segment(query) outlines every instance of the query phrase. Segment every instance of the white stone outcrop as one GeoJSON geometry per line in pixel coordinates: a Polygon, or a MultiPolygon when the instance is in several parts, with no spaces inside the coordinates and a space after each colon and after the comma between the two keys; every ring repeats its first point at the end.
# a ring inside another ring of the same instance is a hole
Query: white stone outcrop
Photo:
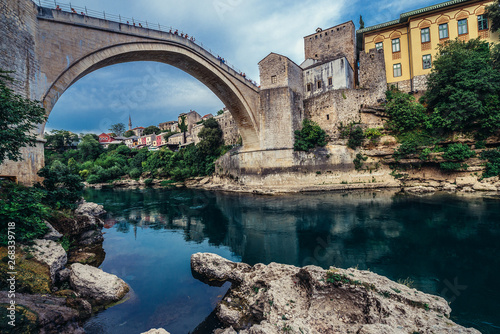
{"type": "Polygon", "coordinates": [[[146,332],[140,333],[143,334],[171,334],[165,330],[166,329],[160,328],[158,329],[152,329],[146,332]]]}
{"type": "Polygon", "coordinates": [[[48,265],[52,282],[54,283],[56,282],[57,274],[61,269],[63,269],[67,262],[67,255],[64,249],[60,244],[56,242],[51,240],[42,239],[38,239],[34,241],[31,252],[36,260],[48,265]]]}
{"type": "Polygon", "coordinates": [[[195,276],[209,284],[221,286],[226,280],[233,283],[230,289],[216,309],[217,316],[226,328],[214,331],[218,334],[228,334],[237,332],[241,334],[276,334],[285,332],[320,333],[357,333],[370,334],[393,333],[480,333],[474,329],[467,329],[452,322],[449,318],[451,310],[447,302],[443,298],[423,293],[392,281],[387,278],[368,271],[332,268],[327,271],[317,266],[309,266],[302,268],[274,263],[268,265],[258,264],[252,267],[246,264],[229,261],[215,254],[198,253],[191,256],[191,267],[195,276]]]}
{"type": "Polygon", "coordinates": [[[83,201],[78,207],[75,211],[76,214],[89,216],[96,217],[100,216],[106,213],[102,205],[96,204],[97,203],[83,201]]]}
{"type": "Polygon", "coordinates": [[[129,290],[129,286],[122,280],[115,275],[110,274],[92,266],[76,263],[71,265],[70,284],[75,291],[82,297],[90,300],[93,305],[104,305],[116,302],[122,299],[129,290]]]}

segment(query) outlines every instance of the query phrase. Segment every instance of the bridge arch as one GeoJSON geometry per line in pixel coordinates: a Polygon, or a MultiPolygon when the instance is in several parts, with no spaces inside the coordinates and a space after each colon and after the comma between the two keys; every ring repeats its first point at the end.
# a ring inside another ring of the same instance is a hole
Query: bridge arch
{"type": "MultiPolygon", "coordinates": [[[[88,74],[99,69],[116,64],[139,61],[153,61],[168,64],[180,69],[196,78],[211,90],[225,105],[231,113],[238,127],[242,137],[245,150],[259,149],[259,124],[255,102],[255,96],[249,96],[248,91],[252,90],[252,95],[258,96],[258,88],[251,89],[244,80],[236,78],[217,64],[217,59],[209,57],[185,45],[171,41],[141,41],[124,43],[108,46],[90,53],[75,61],[58,75],[53,83],[49,86],[42,99],[43,104],[49,114],[61,95],[72,85],[88,74]]],[[[41,130],[43,134],[44,125],[41,130]]]]}

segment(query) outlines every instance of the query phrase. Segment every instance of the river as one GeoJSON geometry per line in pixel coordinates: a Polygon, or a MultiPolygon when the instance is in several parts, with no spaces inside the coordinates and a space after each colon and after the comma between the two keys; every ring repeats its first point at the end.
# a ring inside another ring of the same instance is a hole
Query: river
{"type": "Polygon", "coordinates": [[[418,290],[445,297],[451,304],[453,321],[465,326],[478,328],[482,333],[500,333],[500,289],[497,285],[500,275],[500,197],[473,197],[440,193],[426,196],[402,195],[389,191],[295,194],[279,196],[265,196],[180,189],[168,190],[89,190],[85,194],[86,200],[103,204],[109,215],[106,220],[104,248],[106,256],[101,268],[120,277],[130,285],[132,292],[129,300],[95,315],[85,325],[86,333],[140,333],[153,328],[163,327],[172,334],[183,333],[209,333],[217,324],[212,311],[229,287],[228,283],[220,288],[205,285],[192,277],[190,267],[190,255],[197,252],[213,252],[234,261],[241,261],[251,264],[277,262],[301,266],[313,264],[326,268],[332,267],[367,269],[395,280],[408,278],[418,290]]]}

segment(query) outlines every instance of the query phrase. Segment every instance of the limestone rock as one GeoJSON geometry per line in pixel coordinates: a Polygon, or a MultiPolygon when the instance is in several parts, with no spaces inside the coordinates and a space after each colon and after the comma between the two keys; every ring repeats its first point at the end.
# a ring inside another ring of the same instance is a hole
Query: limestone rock
{"type": "MultiPolygon", "coordinates": [[[[19,333],[62,333],[83,334],[85,333],[79,325],[79,315],[77,311],[67,306],[65,298],[55,297],[44,295],[33,295],[18,293],[16,291],[16,301],[18,314],[24,313],[26,321],[21,324],[16,321],[16,330],[19,330],[19,333]]],[[[10,300],[7,291],[0,291],[0,304],[8,304],[10,300]]]]}
{"type": "Polygon", "coordinates": [[[70,283],[72,287],[81,297],[89,299],[93,305],[106,305],[121,300],[129,290],[128,285],[122,280],[115,275],[110,274],[92,266],[76,263],[71,265],[70,283]]]}
{"type": "Polygon", "coordinates": [[[67,262],[67,255],[65,251],[61,245],[51,240],[39,239],[34,241],[34,245],[32,247],[32,254],[35,258],[37,260],[48,265],[50,270],[50,276],[53,284],[56,282],[56,274],[62,269],[63,269],[67,262]]]}
{"type": "Polygon", "coordinates": [[[56,230],[49,222],[45,221],[45,223],[49,230],[48,231],[43,237],[43,239],[49,240],[56,241],[63,237],[63,235],[56,230]]]}
{"type": "Polygon", "coordinates": [[[475,192],[475,190],[468,186],[466,186],[462,188],[462,191],[467,193],[471,193],[475,192]]]}
{"type": "Polygon", "coordinates": [[[106,213],[102,205],[99,205],[95,203],[83,201],[83,203],[79,205],[77,209],[76,208],[75,213],[79,215],[83,215],[95,217],[98,217],[106,213]]]}
{"type": "Polygon", "coordinates": [[[455,192],[457,188],[457,186],[453,184],[447,183],[445,183],[442,188],[442,190],[446,191],[455,192]]]}
{"type": "Polygon", "coordinates": [[[419,194],[425,193],[429,193],[436,192],[436,188],[432,187],[418,186],[414,187],[405,188],[406,193],[407,192],[414,193],[421,193],[419,194]]]}
{"type": "Polygon", "coordinates": [[[245,264],[235,263],[213,254],[198,253],[191,256],[192,270],[194,274],[212,283],[220,284],[228,280],[234,283],[216,309],[216,314],[226,328],[216,333],[230,334],[236,332],[251,334],[276,334],[284,332],[283,328],[296,331],[300,329],[305,333],[357,333],[374,334],[397,333],[480,333],[474,329],[467,329],[448,320],[451,310],[447,302],[443,298],[423,293],[392,281],[387,278],[368,271],[332,268],[328,271],[316,266],[309,266],[302,268],[274,263],[268,265],[258,264],[252,267],[245,264]]]}
{"type": "Polygon", "coordinates": [[[96,229],[98,230],[93,230],[87,231],[83,233],[79,236],[78,244],[86,246],[103,242],[104,238],[101,229],[96,229]]]}
{"type": "Polygon", "coordinates": [[[465,176],[467,177],[457,177],[455,182],[458,187],[464,187],[468,186],[470,187],[474,185],[477,181],[478,180],[474,177],[470,176],[465,176]]]}
{"type": "Polygon", "coordinates": [[[487,183],[483,183],[477,182],[473,185],[472,189],[473,189],[477,191],[497,191],[497,187],[493,184],[487,183]]]}
{"type": "Polygon", "coordinates": [[[162,328],[158,328],[160,329],[152,329],[146,332],[141,333],[143,334],[169,334],[169,332],[168,332],[164,329],[162,328]]]}
{"type": "Polygon", "coordinates": [[[71,271],[67,268],[65,268],[57,272],[56,279],[60,282],[64,282],[69,280],[70,275],[71,271]]]}

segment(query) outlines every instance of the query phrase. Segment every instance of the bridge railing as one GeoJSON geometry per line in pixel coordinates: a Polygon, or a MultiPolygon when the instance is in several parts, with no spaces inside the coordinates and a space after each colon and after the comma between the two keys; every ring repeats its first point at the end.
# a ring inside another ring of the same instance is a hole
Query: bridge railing
{"type": "MultiPolygon", "coordinates": [[[[156,23],[140,20],[136,18],[107,13],[104,11],[98,11],[90,9],[86,7],[75,6],[70,3],[65,3],[55,0],[31,0],[36,4],[43,7],[86,16],[94,18],[101,19],[148,29],[167,33],[171,33],[177,30],[170,26],[161,25],[160,23],[156,23]]],[[[226,60],[222,63],[221,58],[215,54],[212,50],[199,41],[195,40],[193,36],[190,36],[189,39],[211,55],[214,58],[219,61],[219,64],[223,64],[232,69],[237,74],[241,75],[243,72],[238,69],[226,60]]],[[[243,77],[244,80],[255,86],[258,86],[256,82],[245,77],[243,77]]],[[[179,35],[186,35],[182,30],[178,30],[179,35]]]]}

